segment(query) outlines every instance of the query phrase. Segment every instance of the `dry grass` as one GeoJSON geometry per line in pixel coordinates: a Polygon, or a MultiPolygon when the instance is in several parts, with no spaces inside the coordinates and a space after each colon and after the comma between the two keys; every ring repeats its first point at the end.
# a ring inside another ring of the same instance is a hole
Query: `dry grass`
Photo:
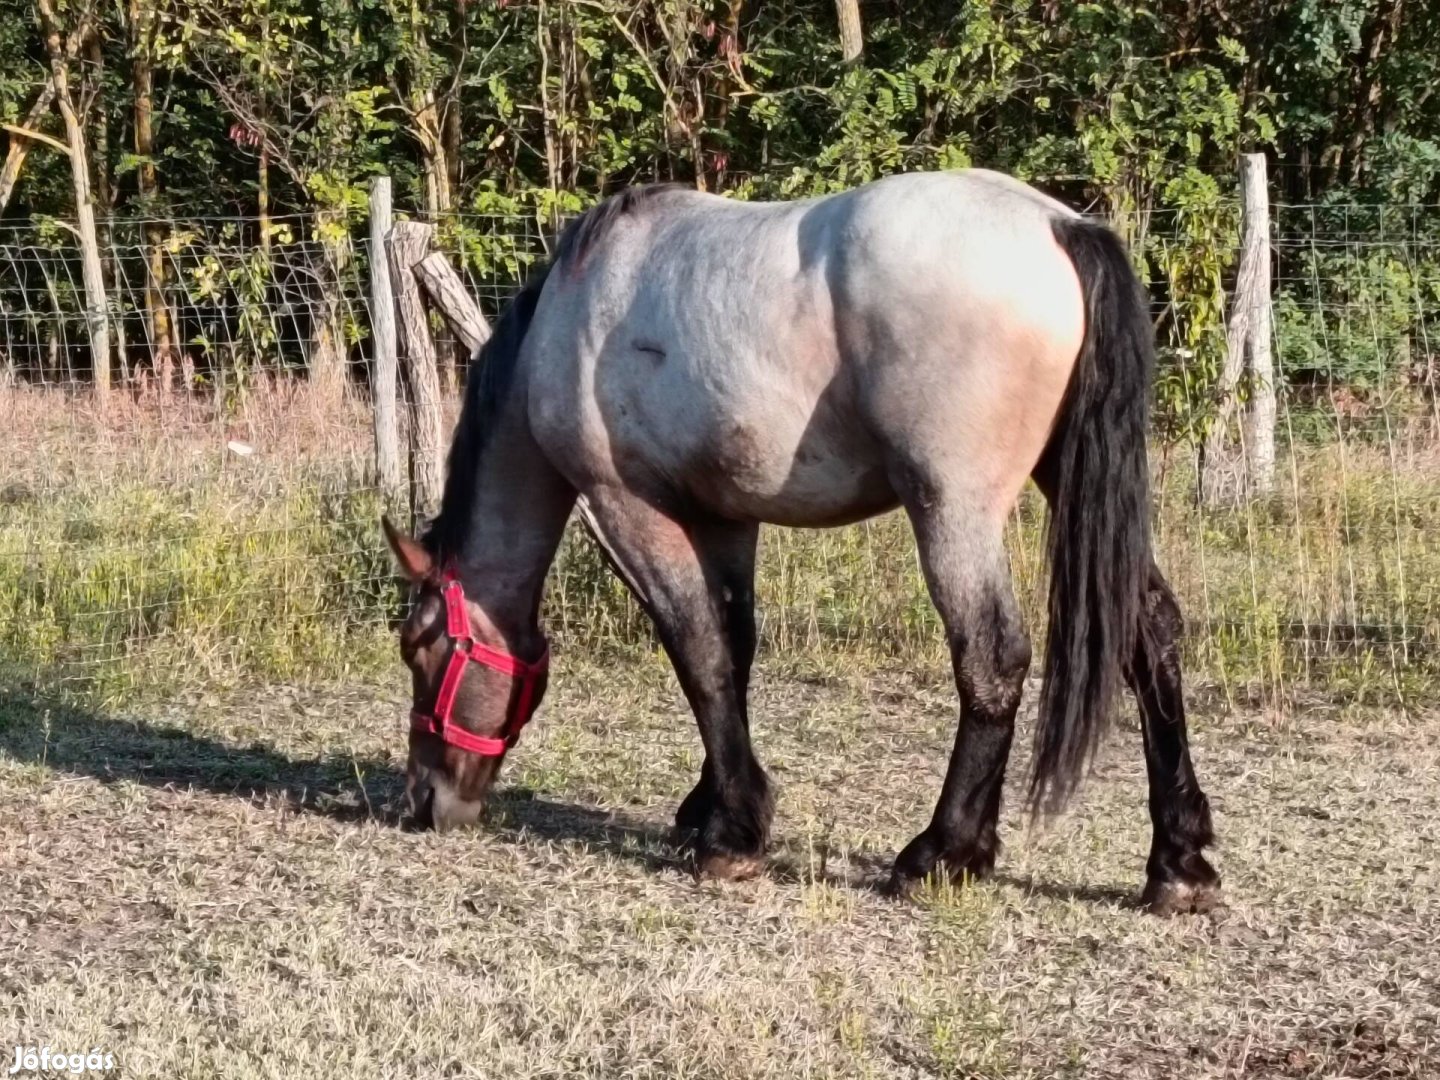
{"type": "Polygon", "coordinates": [[[515,755],[486,831],[443,837],[402,832],[389,823],[400,789],[400,682],[308,691],[278,686],[182,701],[127,719],[0,700],[0,1020],[17,1042],[112,1050],[126,1076],[819,1077],[1432,1077],[1440,1074],[1440,817],[1440,716],[1296,711],[1280,728],[1243,715],[1197,722],[1198,766],[1215,802],[1231,909],[1219,917],[1159,921],[1134,911],[1148,836],[1137,733],[1116,733],[1074,812],[1033,835],[1010,813],[1000,881],[899,905],[873,892],[893,853],[925,820],[938,789],[953,726],[952,692],[931,673],[820,678],[766,668],[756,692],[757,742],[780,790],[777,844],[766,877],[743,885],[695,884],[664,839],[670,815],[698,769],[698,739],[672,679],[658,661],[599,669],[562,654],[553,697],[515,755]]]}
{"type": "MultiPolygon", "coordinates": [[[[63,705],[32,685],[0,690],[0,1024],[18,1043],[114,1051],[126,1076],[822,1077],[1432,1077],[1440,1075],[1440,718],[1431,705],[1440,649],[1435,442],[1320,446],[1290,461],[1290,487],[1271,504],[1201,517],[1187,507],[1178,470],[1163,484],[1159,544],[1192,619],[1191,669],[1205,675],[1196,757],[1217,811],[1231,909],[1221,917],[1159,922],[1134,911],[1149,836],[1137,732],[1116,735],[1075,812],[1035,834],[1010,814],[999,881],[898,906],[875,893],[891,856],[929,817],[952,739],[953,697],[904,523],[767,537],[762,589],[769,647],[755,701],[759,749],[781,791],[777,841],[767,876],[741,887],[694,883],[667,843],[668,820],[699,769],[699,741],[668,670],[647,651],[645,625],[586,544],[567,546],[549,600],[561,678],[513,763],[486,831],[441,838],[396,829],[404,696],[385,621],[395,597],[364,482],[369,436],[363,409],[325,407],[285,383],[259,387],[221,416],[204,404],[118,403],[104,422],[81,400],[12,387],[0,402],[0,655],[45,685],[87,691],[63,705]]],[[[1019,514],[1012,563],[1031,609],[1041,580],[1034,502],[1019,514]]]]}
{"type": "MultiPolygon", "coordinates": [[[[360,403],[325,404],[291,381],[261,381],[221,411],[213,402],[137,403],[118,395],[111,416],[99,421],[85,398],[16,386],[0,395],[0,661],[117,702],[161,681],[211,686],[267,679],[333,678],[346,669],[384,670],[392,649],[386,626],[400,599],[376,525],[381,502],[369,485],[369,418],[360,403]],[[254,449],[247,457],[227,448],[234,440],[254,449]]],[[[1440,447],[1430,426],[1412,424],[1380,442],[1363,435],[1299,448],[1282,461],[1282,487],[1271,500],[1222,511],[1197,512],[1181,452],[1158,462],[1156,546],[1190,620],[1187,662],[1236,704],[1286,709],[1318,691],[1379,706],[1419,707],[1440,685],[1440,549],[1430,539],[1440,527],[1440,447]]],[[[821,532],[766,530],[759,587],[763,637],[772,648],[818,661],[837,651],[872,666],[896,656],[941,661],[942,636],[916,565],[913,541],[903,515],[892,515],[853,528],[821,532]]],[[[556,640],[594,653],[646,647],[650,628],[591,545],[576,534],[563,546],[547,599],[547,623],[556,640]]],[[[1010,532],[1012,563],[1027,621],[1038,641],[1044,622],[1043,506],[1033,490],[1023,499],[1010,532]]]]}

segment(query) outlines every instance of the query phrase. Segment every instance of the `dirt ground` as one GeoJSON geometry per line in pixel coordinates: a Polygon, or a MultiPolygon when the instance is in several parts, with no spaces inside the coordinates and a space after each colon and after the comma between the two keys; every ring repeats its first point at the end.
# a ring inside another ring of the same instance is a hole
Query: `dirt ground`
{"type": "MultiPolygon", "coordinates": [[[[1011,798],[998,880],[899,904],[875,892],[895,851],[924,824],[939,788],[955,718],[950,688],[905,674],[778,677],[763,664],[753,709],[759,750],[779,789],[775,847],[767,877],[740,885],[696,884],[668,844],[669,817],[699,769],[699,742],[674,682],[660,662],[594,668],[560,657],[552,696],[510,761],[487,830],[441,837],[395,829],[404,710],[398,663],[393,684],[312,690],[274,687],[159,706],[132,717],[99,716],[0,693],[0,1028],[7,1071],[17,1044],[114,1053],[118,1075],[138,1077],[1030,1077],[1440,1077],[1440,716],[1315,711],[1274,719],[1196,710],[1197,767],[1214,803],[1230,909],[1217,916],[1160,921],[1134,910],[1149,835],[1138,732],[1115,731],[1073,811],[1043,830],[1028,831],[1011,798]]],[[[1023,778],[1023,753],[1011,769],[1012,794],[1023,778]]]]}

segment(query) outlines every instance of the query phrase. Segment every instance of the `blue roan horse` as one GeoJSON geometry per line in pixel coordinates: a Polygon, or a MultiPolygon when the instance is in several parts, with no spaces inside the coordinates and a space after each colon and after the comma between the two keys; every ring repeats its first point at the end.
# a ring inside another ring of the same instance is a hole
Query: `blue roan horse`
{"type": "Polygon", "coordinates": [[[913,524],[926,581],[947,632],[961,704],[959,732],[933,820],[895,859],[891,886],[902,894],[933,870],[983,876],[994,864],[1001,790],[1031,648],[1017,611],[1002,541],[1003,525],[1027,477],[1033,477],[1051,505],[1049,623],[1030,796],[1035,806],[1057,810],[1071,793],[1125,682],[1142,709],[1153,835],[1144,900],[1155,911],[1196,910],[1218,902],[1220,880],[1202,852],[1213,840],[1210,811],[1190,764],[1176,645],[1181,613],[1152,558],[1146,434],[1154,339],[1142,291],[1117,237],[1021,183],[990,172],[897,175],[839,195],[792,203],[743,203],[672,187],[628,189],[570,225],[551,264],[523,288],[478,357],[452,447],[442,511],[421,542],[385,527],[398,562],[419,590],[400,642],[415,685],[407,785],[416,819],[443,829],[476,821],[506,751],[545,691],[545,640],[537,622],[544,581],[578,495],[615,568],[653,620],[697,719],[706,757],[697,784],[678,809],[677,828],[694,843],[699,872],[734,879],[759,872],[772,819],[771,788],[751,746],[746,697],[755,644],[753,577],[760,524],[831,527],[903,506],[913,524]]]}

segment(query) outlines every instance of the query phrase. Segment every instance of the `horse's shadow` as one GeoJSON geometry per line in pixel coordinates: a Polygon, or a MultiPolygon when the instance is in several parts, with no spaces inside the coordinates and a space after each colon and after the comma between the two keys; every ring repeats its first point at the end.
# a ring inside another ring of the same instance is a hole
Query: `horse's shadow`
{"type": "MultiPolygon", "coordinates": [[[[352,823],[368,821],[403,828],[404,776],[389,759],[342,754],[295,758],[263,744],[231,745],[177,728],[92,712],[76,706],[12,691],[0,691],[0,755],[106,783],[129,782],[157,789],[197,790],[352,823]]],[[[490,829],[509,842],[541,841],[577,845],[586,851],[633,861],[650,871],[694,869],[689,854],[678,845],[669,824],[549,798],[527,787],[508,787],[495,792],[487,816],[490,829]]],[[[882,891],[889,874],[889,854],[861,851],[833,852],[827,844],[806,852],[778,849],[768,860],[767,877],[789,884],[827,883],[835,886],[882,891]]],[[[1129,891],[1113,887],[1063,886],[998,874],[997,882],[1052,899],[1134,907],[1137,901],[1129,891]]]]}
{"type": "Polygon", "coordinates": [[[20,762],[42,765],[73,775],[90,777],[104,783],[130,782],[158,789],[192,789],[259,802],[279,801],[296,810],[349,821],[371,817],[387,820],[388,809],[403,792],[403,780],[388,760],[334,754],[315,757],[292,757],[258,742],[247,746],[230,745],[177,728],[116,716],[106,716],[66,702],[0,690],[0,753],[20,762]]]}
{"type": "MultiPolygon", "coordinates": [[[[157,789],[195,790],[239,799],[257,805],[282,805],[293,812],[319,815],[342,822],[371,822],[404,828],[404,775],[390,759],[339,753],[312,757],[292,756],[264,744],[232,745],[174,727],[94,712],[69,703],[11,691],[0,691],[0,756],[109,784],[127,782],[157,789]]],[[[566,843],[635,860],[650,868],[684,865],[684,857],[673,848],[671,831],[652,822],[547,798],[526,787],[511,787],[495,792],[487,816],[495,831],[509,839],[527,838],[566,843]]]]}

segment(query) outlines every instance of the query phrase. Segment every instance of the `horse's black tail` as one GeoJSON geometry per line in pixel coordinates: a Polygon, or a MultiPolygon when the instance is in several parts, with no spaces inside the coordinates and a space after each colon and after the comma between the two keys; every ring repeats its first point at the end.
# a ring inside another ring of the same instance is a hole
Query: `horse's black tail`
{"type": "Polygon", "coordinates": [[[1069,218],[1054,221],[1054,236],[1075,266],[1083,291],[1086,327],[1079,357],[1051,439],[1038,471],[1051,502],[1048,546],[1051,569],[1048,635],[1030,791],[1032,809],[1056,812],[1067,802],[1106,725],[1132,659],[1139,633],[1151,560],[1149,476],[1146,439],[1149,395],[1154,364],[1153,330],[1144,293],[1119,238],[1104,226],[1069,218]]]}

